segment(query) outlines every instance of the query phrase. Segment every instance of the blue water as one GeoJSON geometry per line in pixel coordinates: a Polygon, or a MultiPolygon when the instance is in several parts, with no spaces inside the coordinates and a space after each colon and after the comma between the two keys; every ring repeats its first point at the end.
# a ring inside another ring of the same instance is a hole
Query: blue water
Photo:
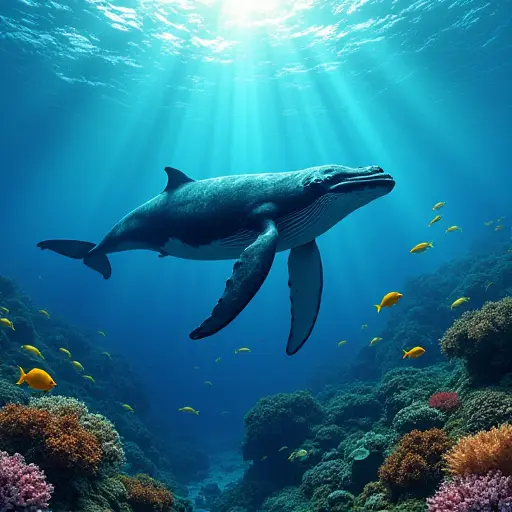
{"type": "Polygon", "coordinates": [[[16,279],[38,305],[84,329],[106,331],[105,346],[126,356],[144,378],[152,398],[152,414],[163,432],[171,428],[207,447],[237,445],[243,432],[243,415],[262,395],[305,387],[325,371],[345,365],[385,322],[385,312],[378,316],[373,307],[387,291],[402,289],[407,278],[436,269],[441,262],[466,254],[476,241],[510,237],[512,175],[510,169],[512,51],[511,0],[332,1],[310,0],[119,0],[2,0],[0,7],[0,169],[2,234],[0,272],[16,279]],[[192,342],[187,334],[206,318],[222,292],[234,262],[199,262],[157,257],[153,252],[130,252],[112,255],[113,277],[107,282],[78,262],[36,249],[36,242],[52,237],[98,241],[122,215],[162,191],[167,181],[163,168],[170,164],[196,179],[231,174],[294,170],[326,163],[339,163],[353,166],[378,164],[396,178],[394,192],[357,211],[319,239],[325,281],[322,308],[312,337],[295,357],[284,355],[290,320],[285,253],[278,254],[269,277],[256,297],[232,324],[211,338],[192,342]],[[443,224],[428,228],[434,202],[446,201],[443,224]],[[413,244],[433,239],[435,250],[417,257],[408,253],[413,244]],[[496,234],[482,223],[506,215],[506,229],[496,234]],[[201,410],[201,417],[181,415],[176,410],[186,404],[201,410]],[[443,235],[448,224],[459,224],[465,232],[443,235]],[[234,348],[251,347],[252,353],[233,355],[234,348]],[[349,341],[343,348],[336,345],[341,338],[349,341]]]}

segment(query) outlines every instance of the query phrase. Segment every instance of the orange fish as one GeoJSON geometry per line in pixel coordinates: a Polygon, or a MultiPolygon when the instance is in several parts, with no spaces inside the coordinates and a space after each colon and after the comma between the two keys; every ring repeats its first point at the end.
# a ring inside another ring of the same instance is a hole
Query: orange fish
{"type": "Polygon", "coordinates": [[[413,358],[413,359],[417,358],[421,356],[425,353],[425,349],[421,347],[417,346],[408,351],[404,350],[403,349],[404,356],[403,354],[403,359],[409,358],[413,358]]]}
{"type": "Polygon", "coordinates": [[[394,305],[401,299],[403,295],[401,293],[397,292],[390,292],[384,296],[380,304],[374,306],[377,310],[377,312],[380,312],[381,308],[386,307],[390,307],[394,305]]]}
{"type": "Polygon", "coordinates": [[[26,374],[23,369],[19,366],[20,374],[20,378],[16,384],[20,385],[26,382],[30,388],[46,392],[47,393],[56,386],[56,384],[52,377],[45,371],[40,369],[35,368],[26,374]]]}

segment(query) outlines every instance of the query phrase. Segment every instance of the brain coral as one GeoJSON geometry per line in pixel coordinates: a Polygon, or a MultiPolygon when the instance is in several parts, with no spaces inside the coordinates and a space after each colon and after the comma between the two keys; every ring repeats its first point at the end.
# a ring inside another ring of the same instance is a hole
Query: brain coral
{"type": "Polygon", "coordinates": [[[279,394],[262,398],[255,405],[245,416],[245,437],[242,450],[244,459],[258,461],[264,456],[276,452],[284,445],[294,448],[299,447],[309,434],[312,426],[321,419],[321,411],[319,405],[309,392],[302,391],[288,394],[279,394]]]}
{"type": "Polygon", "coordinates": [[[494,428],[489,431],[482,431],[473,436],[463,437],[458,442],[445,456],[448,469],[452,475],[484,474],[492,470],[499,470],[506,476],[512,476],[512,425],[504,425],[498,428],[494,428]]]}
{"type": "Polygon", "coordinates": [[[445,333],[440,342],[442,352],[450,358],[454,357],[463,359],[470,375],[490,381],[498,379],[506,373],[512,371],[512,352],[509,348],[512,335],[512,297],[507,297],[497,302],[487,302],[480,310],[465,312],[445,333]]]}
{"type": "Polygon", "coordinates": [[[0,444],[13,450],[23,452],[45,470],[65,470],[67,474],[90,475],[97,474],[102,456],[101,448],[95,437],[80,425],[76,415],[67,415],[59,417],[53,416],[46,411],[34,409],[26,406],[11,403],[0,410],[0,444]]]}
{"type": "Polygon", "coordinates": [[[424,430],[436,427],[442,427],[446,419],[444,414],[440,411],[429,406],[422,402],[416,402],[398,411],[393,420],[392,425],[395,430],[400,433],[405,433],[415,429],[420,430],[424,430]]]}
{"type": "Polygon", "coordinates": [[[148,476],[143,474],[139,474],[134,477],[123,475],[119,477],[127,491],[128,497],[128,501],[134,512],[170,512],[173,501],[171,493],[166,489],[164,485],[148,476]]]}
{"type": "Polygon", "coordinates": [[[451,447],[452,443],[449,437],[443,430],[435,428],[425,431],[414,430],[403,437],[399,442],[397,447],[385,461],[379,470],[379,478],[385,483],[396,493],[406,490],[419,492],[426,491],[441,480],[444,463],[443,455],[451,447]]]}

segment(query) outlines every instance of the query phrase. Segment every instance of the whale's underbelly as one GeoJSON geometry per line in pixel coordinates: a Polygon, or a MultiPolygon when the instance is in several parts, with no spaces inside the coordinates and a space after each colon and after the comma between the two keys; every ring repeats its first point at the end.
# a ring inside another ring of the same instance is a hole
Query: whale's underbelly
{"type": "MultiPolygon", "coordinates": [[[[326,232],[337,223],[353,209],[339,195],[328,194],[321,197],[307,207],[277,218],[276,222],[279,236],[277,248],[278,252],[288,250],[309,242],[326,232]]],[[[167,255],[185,259],[198,260],[220,260],[237,259],[245,248],[255,241],[259,233],[249,230],[240,230],[225,238],[217,240],[207,244],[194,246],[186,244],[175,238],[170,238],[160,250],[167,255]]]]}

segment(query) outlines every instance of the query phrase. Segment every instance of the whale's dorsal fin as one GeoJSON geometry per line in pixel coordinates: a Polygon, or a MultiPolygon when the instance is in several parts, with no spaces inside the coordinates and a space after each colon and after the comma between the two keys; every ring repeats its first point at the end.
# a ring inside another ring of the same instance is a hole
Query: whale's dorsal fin
{"type": "Polygon", "coordinates": [[[168,182],[164,190],[164,191],[171,191],[186,183],[195,181],[189,177],[181,171],[177,169],[170,167],[165,167],[165,171],[168,177],[168,182]]]}

